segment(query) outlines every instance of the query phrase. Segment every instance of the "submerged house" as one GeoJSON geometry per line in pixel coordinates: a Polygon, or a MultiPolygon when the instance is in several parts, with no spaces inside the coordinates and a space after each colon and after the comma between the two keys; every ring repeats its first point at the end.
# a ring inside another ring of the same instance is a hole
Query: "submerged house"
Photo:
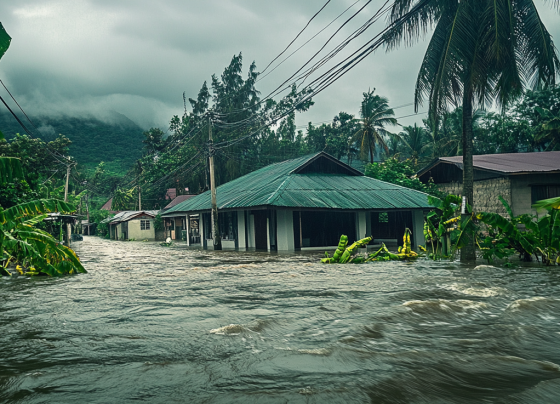
{"type": "MultiPolygon", "coordinates": [[[[316,154],[273,164],[217,187],[218,218],[223,248],[277,251],[290,251],[337,246],[341,234],[348,234],[350,242],[372,234],[375,243],[384,242],[395,245],[401,242],[405,227],[412,229],[414,245],[423,244],[423,227],[424,211],[429,211],[428,196],[424,193],[366,177],[359,171],[321,151],[316,154]]],[[[161,215],[165,218],[185,223],[188,245],[200,245],[204,248],[213,248],[211,233],[211,192],[207,191],[176,205],[161,215]]]]}
{"type": "MultiPolygon", "coordinates": [[[[531,205],[540,200],[560,196],[560,151],[546,152],[495,154],[473,156],[474,173],[474,205],[476,210],[508,215],[498,198],[500,195],[509,203],[514,215],[528,214],[532,213],[531,205]]],[[[454,157],[441,157],[418,172],[417,177],[426,184],[431,178],[441,191],[458,195],[462,193],[463,162],[461,156],[454,157]]]]}
{"type": "Polygon", "coordinates": [[[154,241],[156,238],[155,233],[154,220],[159,211],[123,211],[118,213],[113,217],[105,219],[103,222],[108,223],[109,227],[109,234],[111,239],[116,240],[128,240],[132,239],[137,240],[145,240],[154,241]]]}
{"type": "MultiPolygon", "coordinates": [[[[164,239],[169,238],[173,240],[179,240],[186,239],[187,235],[183,232],[186,230],[186,216],[182,216],[174,217],[168,217],[164,219],[164,239]]],[[[163,212],[167,211],[181,203],[195,196],[196,195],[179,195],[173,198],[173,199],[168,205],[164,207],[163,212]]],[[[193,224],[190,228],[196,229],[197,227],[193,224]]]]}

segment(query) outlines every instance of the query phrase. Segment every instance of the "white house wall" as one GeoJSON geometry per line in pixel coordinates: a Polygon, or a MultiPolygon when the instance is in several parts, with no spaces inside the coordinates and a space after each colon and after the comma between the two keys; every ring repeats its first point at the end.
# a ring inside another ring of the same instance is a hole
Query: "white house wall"
{"type": "Polygon", "coordinates": [[[245,215],[245,211],[237,211],[237,217],[238,229],[237,233],[238,243],[238,248],[241,249],[245,249],[247,248],[246,243],[246,232],[245,215]]]}
{"type": "MultiPolygon", "coordinates": [[[[141,230],[141,224],[139,219],[137,220],[132,220],[128,221],[128,239],[143,240],[147,239],[150,240],[155,240],[155,236],[154,221],[153,219],[149,219],[150,225],[150,230],[141,230]]],[[[149,220],[147,219],[141,219],[144,220],[149,220]]]]}
{"type": "Polygon", "coordinates": [[[290,210],[277,210],[277,239],[278,251],[295,251],[294,238],[293,212],[290,210]]]}
{"type": "Polygon", "coordinates": [[[358,240],[364,238],[368,236],[367,231],[367,213],[363,211],[359,211],[361,212],[357,212],[356,217],[357,221],[356,226],[357,233],[358,231],[357,238],[358,240]]]}
{"type": "Polygon", "coordinates": [[[412,212],[413,218],[413,232],[414,248],[418,249],[418,245],[422,245],[425,246],[425,239],[423,231],[424,223],[424,214],[422,210],[417,210],[412,212]]]}

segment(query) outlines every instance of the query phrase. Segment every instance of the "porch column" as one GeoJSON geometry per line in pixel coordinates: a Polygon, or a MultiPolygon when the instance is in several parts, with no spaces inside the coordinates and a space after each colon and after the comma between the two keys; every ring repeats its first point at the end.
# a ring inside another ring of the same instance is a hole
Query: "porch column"
{"type": "Polygon", "coordinates": [[[186,240],[187,246],[190,246],[190,218],[189,214],[186,214],[185,231],[186,229],[186,240]]]}
{"type": "Polygon", "coordinates": [[[277,210],[277,244],[278,251],[295,251],[294,238],[293,213],[291,210],[277,210]]]}
{"type": "Polygon", "coordinates": [[[367,218],[366,212],[362,211],[356,213],[356,217],[357,223],[356,227],[357,233],[357,238],[358,240],[363,238],[367,236],[367,223],[366,216],[367,218]]]}
{"type": "Polygon", "coordinates": [[[248,216],[248,226],[247,230],[248,238],[248,248],[254,248],[256,247],[255,240],[255,234],[254,219],[254,215],[250,214],[248,216]]]}
{"type": "Polygon", "coordinates": [[[423,211],[419,210],[412,211],[413,221],[413,227],[412,232],[414,241],[413,242],[415,250],[418,248],[418,245],[422,245],[425,246],[425,240],[423,231],[424,223],[424,215],[423,211]]]}
{"type": "Polygon", "coordinates": [[[199,225],[200,243],[202,248],[205,249],[206,247],[206,243],[204,231],[204,221],[203,223],[204,215],[201,213],[199,213],[199,225]]]}
{"type": "Polygon", "coordinates": [[[238,249],[243,250],[247,249],[246,240],[246,232],[245,215],[245,211],[240,210],[242,211],[237,211],[237,221],[238,225],[237,238],[238,249]]]}

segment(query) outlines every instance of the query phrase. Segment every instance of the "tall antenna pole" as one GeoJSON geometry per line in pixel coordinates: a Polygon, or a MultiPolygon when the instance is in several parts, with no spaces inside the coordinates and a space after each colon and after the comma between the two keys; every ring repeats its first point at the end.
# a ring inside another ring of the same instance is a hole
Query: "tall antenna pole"
{"type": "Polygon", "coordinates": [[[209,137],[208,148],[209,154],[210,176],[211,193],[212,217],[213,233],[212,231],[214,250],[222,250],[221,236],[220,234],[218,220],[218,214],[216,192],[215,182],[214,159],[214,153],[212,135],[212,126],[211,117],[209,117],[209,137]]]}

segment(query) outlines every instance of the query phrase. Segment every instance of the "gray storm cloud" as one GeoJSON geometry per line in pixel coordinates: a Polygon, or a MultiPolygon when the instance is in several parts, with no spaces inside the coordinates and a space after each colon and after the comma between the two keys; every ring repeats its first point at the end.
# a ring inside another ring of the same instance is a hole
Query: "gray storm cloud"
{"type": "MultiPolygon", "coordinates": [[[[235,53],[243,52],[245,68],[254,60],[260,71],[288,44],[316,11],[324,4],[324,0],[284,0],[280,1],[244,0],[170,0],[157,2],[145,0],[18,0],[0,3],[0,20],[13,39],[10,48],[0,63],[0,75],[30,114],[68,113],[102,116],[109,110],[117,110],[144,127],[155,126],[165,127],[171,116],[183,112],[182,93],[195,97],[202,83],[214,74],[220,74],[235,53]]],[[[389,53],[380,49],[315,99],[317,105],[297,119],[299,124],[329,120],[340,111],[357,114],[363,91],[374,87],[394,105],[411,103],[415,79],[426,45],[423,40],[418,45],[389,53]]],[[[309,58],[340,24],[342,18],[257,85],[261,93],[266,94],[288,77],[309,58]]],[[[295,49],[329,23],[355,0],[339,0],[328,5],[295,45],[295,49]]],[[[353,30],[360,26],[384,2],[375,0],[333,40],[336,45],[353,30]]],[[[559,15],[542,4],[543,18],[555,37],[560,36],[559,15]]],[[[378,32],[386,23],[382,20],[349,48],[354,50],[378,32]]],[[[397,116],[413,114],[411,106],[397,110],[397,116]]],[[[419,116],[404,119],[403,123],[419,122],[419,116]]],[[[361,0],[353,7],[353,12],[367,1],[361,0]]]]}

